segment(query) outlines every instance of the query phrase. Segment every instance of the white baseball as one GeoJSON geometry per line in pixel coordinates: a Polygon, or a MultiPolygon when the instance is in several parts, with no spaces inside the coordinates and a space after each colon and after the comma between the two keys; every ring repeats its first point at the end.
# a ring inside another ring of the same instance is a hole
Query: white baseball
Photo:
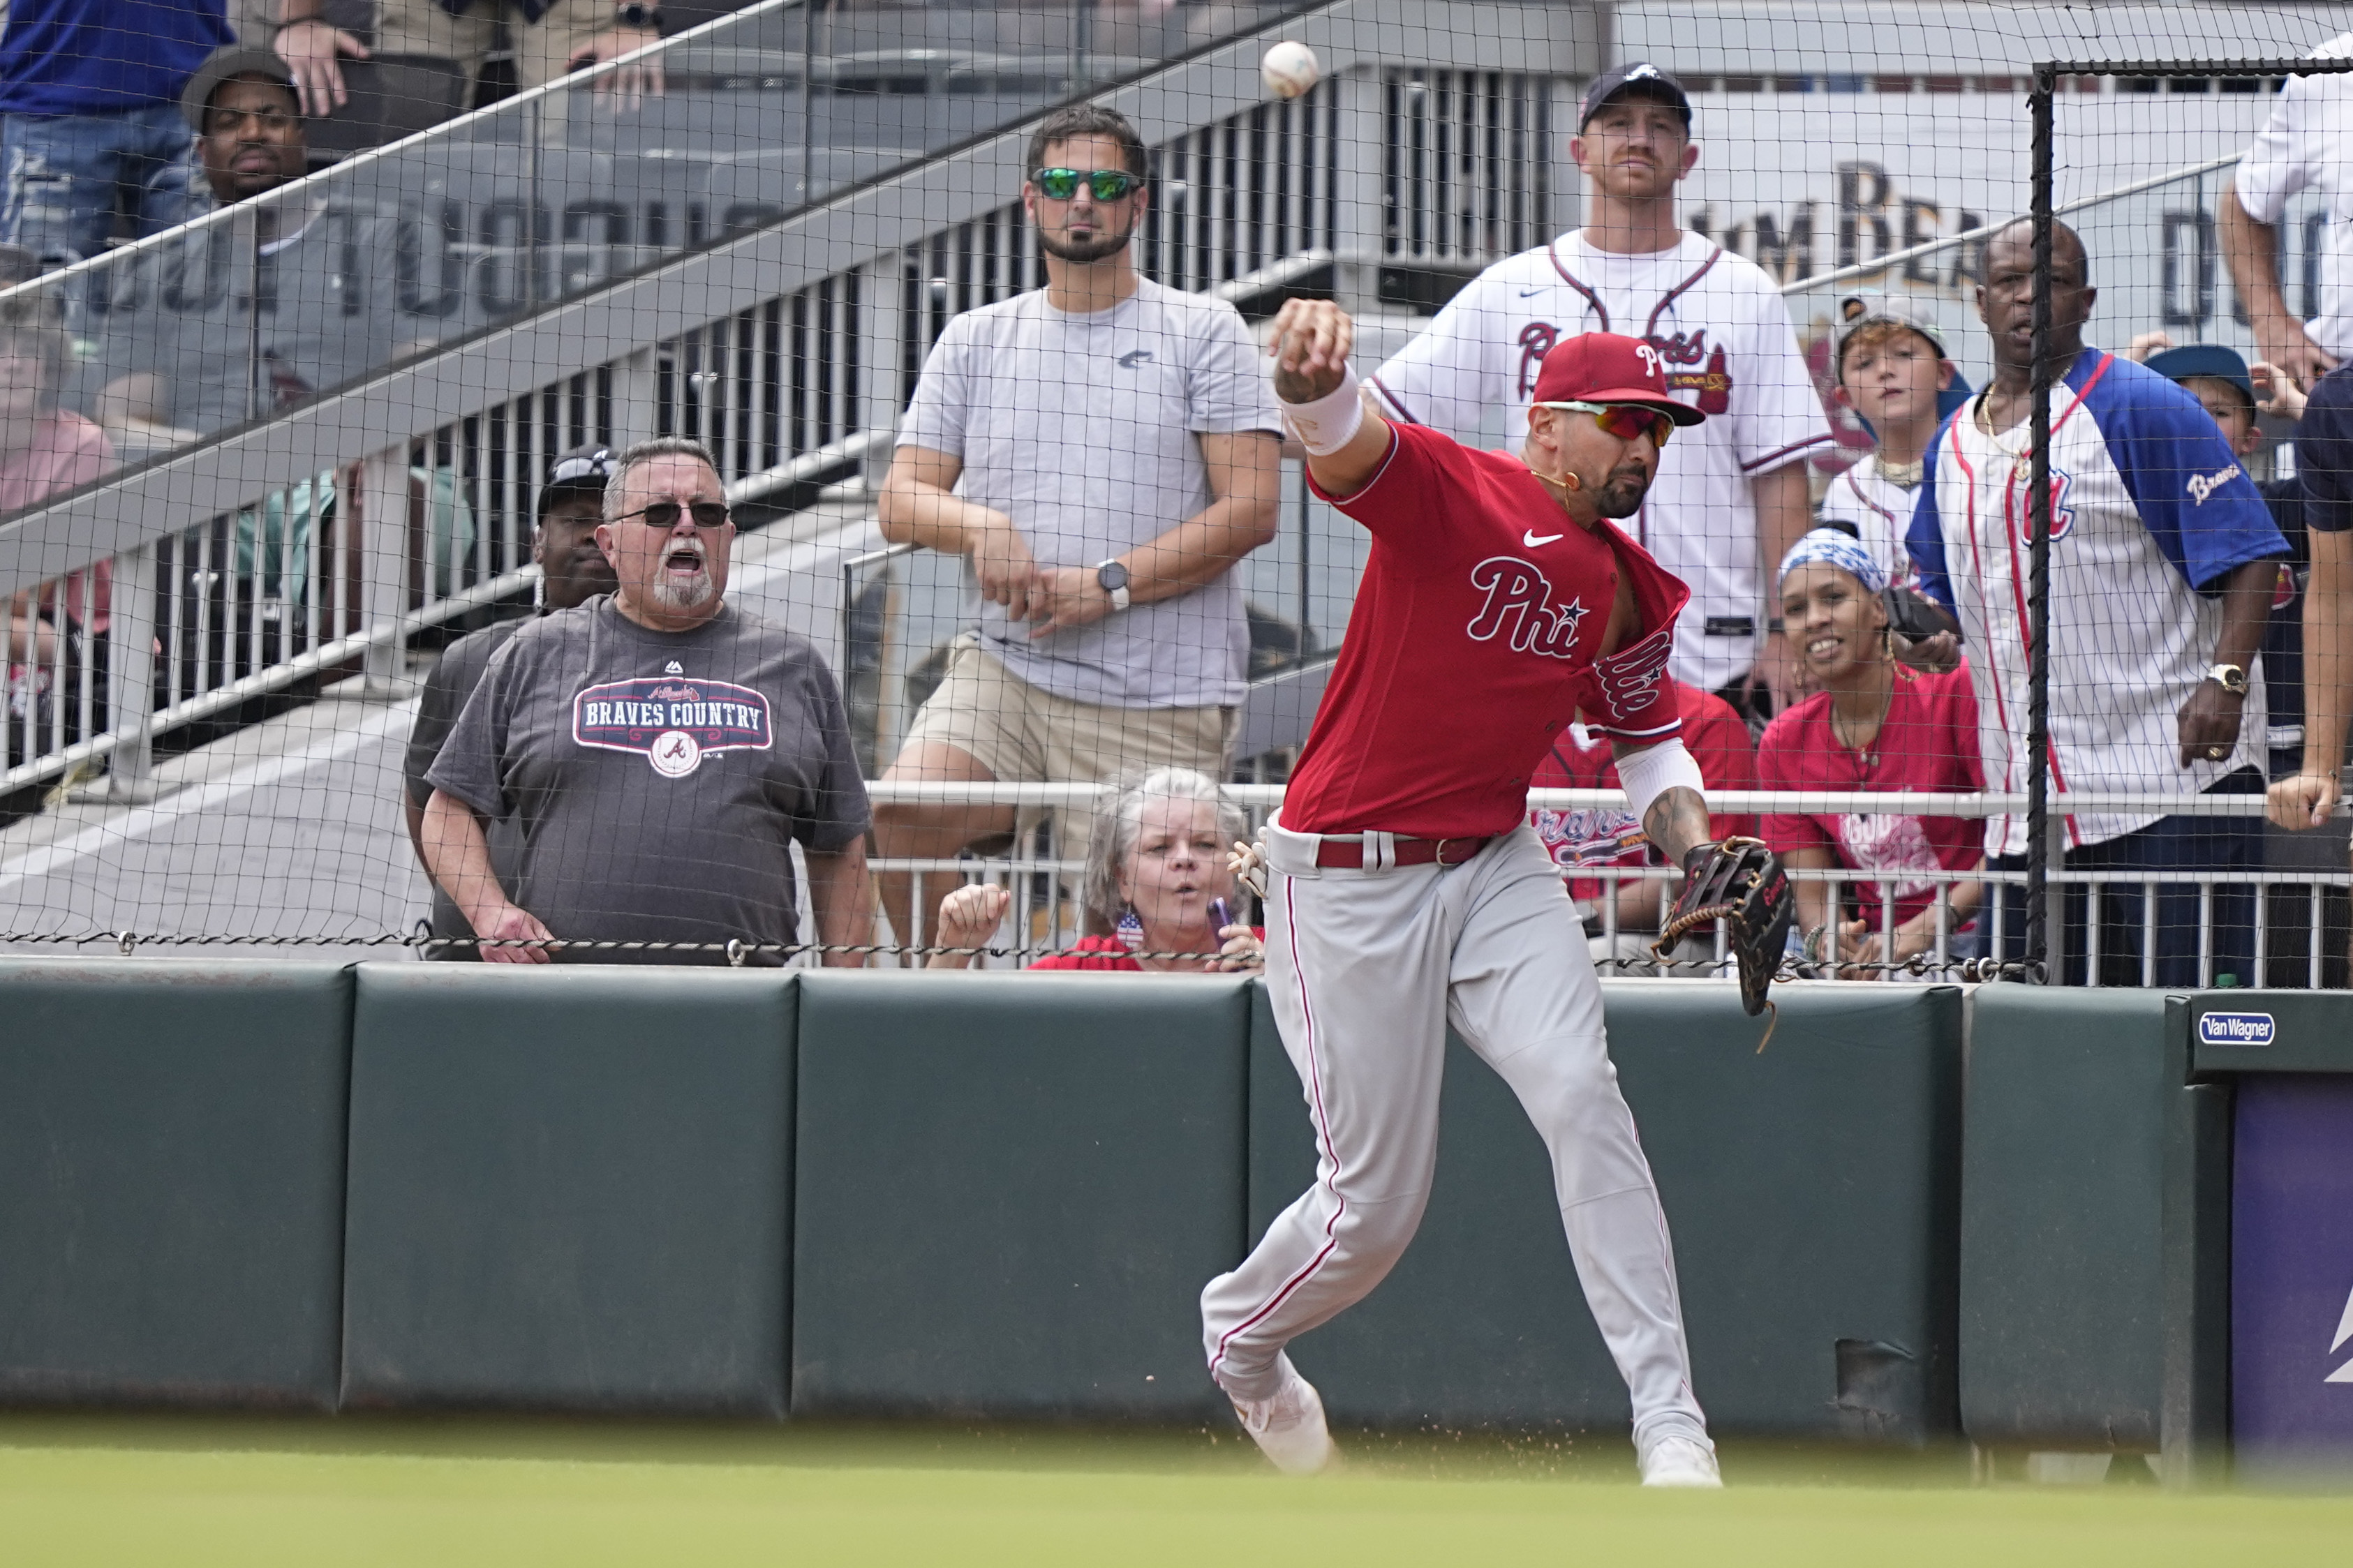
{"type": "Polygon", "coordinates": [[[1321,67],[1314,52],[1303,43],[1287,39],[1271,46],[1261,58],[1261,78],[1269,92],[1280,100],[1296,99],[1314,87],[1321,79],[1321,67]]]}

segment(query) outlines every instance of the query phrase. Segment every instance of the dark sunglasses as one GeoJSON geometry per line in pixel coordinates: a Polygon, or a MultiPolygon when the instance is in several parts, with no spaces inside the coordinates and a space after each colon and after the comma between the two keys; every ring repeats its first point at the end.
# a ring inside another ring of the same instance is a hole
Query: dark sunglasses
{"type": "Polygon", "coordinates": [[[1108,203],[1124,199],[1144,185],[1144,177],[1119,170],[1097,170],[1084,173],[1068,168],[1038,168],[1031,173],[1031,183],[1040,195],[1056,201],[1073,200],[1082,181],[1085,181],[1095,201],[1108,203]]]}
{"type": "Polygon", "coordinates": [[[721,502],[696,502],[685,507],[673,500],[660,500],[634,511],[618,514],[613,521],[633,517],[642,518],[648,526],[663,531],[674,528],[684,511],[691,513],[695,525],[700,529],[717,529],[728,523],[731,517],[730,508],[721,502]]]}
{"type": "Polygon", "coordinates": [[[1547,402],[1541,406],[1592,414],[1601,431],[1620,440],[1632,440],[1649,434],[1655,447],[1663,448],[1675,427],[1671,416],[1654,408],[1627,405],[1609,405],[1576,401],[1547,402]]]}

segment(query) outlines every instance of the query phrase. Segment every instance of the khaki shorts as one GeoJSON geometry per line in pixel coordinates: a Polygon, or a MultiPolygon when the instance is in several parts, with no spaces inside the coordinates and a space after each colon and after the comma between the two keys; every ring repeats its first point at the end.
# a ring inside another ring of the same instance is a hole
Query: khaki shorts
{"type": "MultiPolygon", "coordinates": [[[[1099,782],[1132,770],[1163,766],[1188,767],[1223,783],[1238,730],[1239,710],[1232,707],[1134,709],[1083,703],[1048,692],[1016,675],[968,635],[960,639],[945,677],[915,716],[902,744],[902,752],[926,741],[954,746],[973,756],[997,781],[1010,783],[1099,782]]],[[[1018,832],[1048,815],[1055,817],[1057,854],[1067,860],[1085,856],[1092,814],[1023,811],[1018,832]]]]}

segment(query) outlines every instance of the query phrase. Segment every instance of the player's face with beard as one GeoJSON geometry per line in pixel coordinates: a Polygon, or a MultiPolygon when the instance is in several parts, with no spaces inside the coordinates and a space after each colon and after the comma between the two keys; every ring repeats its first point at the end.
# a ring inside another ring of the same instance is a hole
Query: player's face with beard
{"type": "Polygon", "coordinates": [[[1577,493],[1588,497],[1598,515],[1614,520],[1631,516],[1640,509],[1657,471],[1660,452],[1647,435],[1623,440],[1602,430],[1592,415],[1574,410],[1540,408],[1533,410],[1531,466],[1564,480],[1574,475],[1577,493]],[[1559,466],[1556,471],[1544,467],[1539,448],[1550,444],[1559,466]]]}
{"type": "MultiPolygon", "coordinates": [[[[1146,195],[1143,186],[1114,203],[1097,202],[1083,177],[1070,201],[1053,201],[1025,182],[1024,204],[1039,231],[1040,248],[1058,259],[1082,264],[1102,261],[1126,247],[1145,207],[1146,195]]],[[[1083,176],[1100,170],[1127,171],[1127,154],[1116,141],[1108,137],[1088,136],[1048,144],[1043,167],[1074,169],[1083,176]]]]}

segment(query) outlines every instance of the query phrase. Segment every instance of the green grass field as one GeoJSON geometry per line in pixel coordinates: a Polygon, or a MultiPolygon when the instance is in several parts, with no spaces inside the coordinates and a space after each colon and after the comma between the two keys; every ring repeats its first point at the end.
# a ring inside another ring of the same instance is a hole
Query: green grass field
{"type": "Polygon", "coordinates": [[[1499,1441],[1433,1436],[1354,1439],[1347,1473],[1303,1484],[1271,1477],[1233,1436],[1102,1434],[1030,1429],[657,1427],[460,1420],[203,1421],[142,1416],[0,1417],[0,1560],[11,1564],[375,1565],[867,1563],[1421,1564],[1461,1562],[1662,1564],[2125,1564],[2339,1563],[2353,1556],[2353,1498],[2248,1494],[2172,1496],[2147,1484],[2063,1489],[1967,1485],[1966,1465],[1950,1454],[1907,1458],[1728,1448],[1724,1494],[1648,1494],[1634,1487],[1621,1442],[1499,1441]]]}

